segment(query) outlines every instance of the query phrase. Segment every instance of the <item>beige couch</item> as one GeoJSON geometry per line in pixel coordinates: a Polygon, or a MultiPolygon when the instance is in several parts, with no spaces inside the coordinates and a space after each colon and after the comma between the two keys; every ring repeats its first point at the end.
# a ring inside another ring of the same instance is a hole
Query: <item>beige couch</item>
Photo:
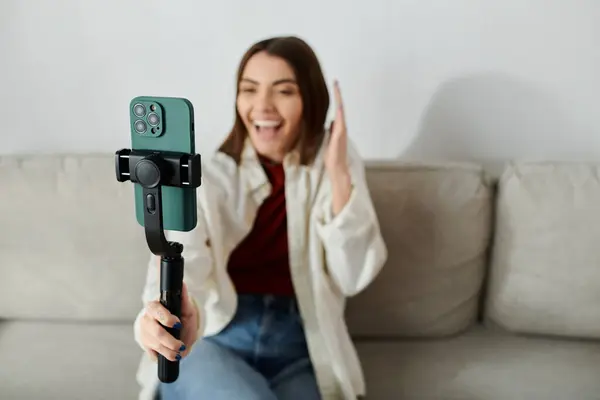
{"type": "MultiPolygon", "coordinates": [[[[600,400],[600,165],[541,163],[509,165],[496,186],[478,166],[440,164],[368,163],[368,179],[390,253],[388,264],[371,287],[348,302],[348,321],[364,364],[370,399],[561,400],[600,400]]],[[[116,182],[112,154],[76,156],[0,156],[0,383],[0,400],[43,399],[79,400],[134,399],[138,395],[135,374],[141,351],[133,341],[132,321],[138,309],[148,256],[143,230],[134,220],[132,184],[116,182]]]]}

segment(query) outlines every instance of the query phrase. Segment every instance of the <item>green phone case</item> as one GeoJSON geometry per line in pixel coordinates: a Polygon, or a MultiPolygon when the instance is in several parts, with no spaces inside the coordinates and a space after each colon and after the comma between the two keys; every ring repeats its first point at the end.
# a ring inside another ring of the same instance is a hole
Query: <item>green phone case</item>
{"type": "MultiPolygon", "coordinates": [[[[193,104],[185,98],[140,96],[133,99],[130,103],[130,124],[132,149],[141,150],[172,151],[176,152],[195,153],[194,114],[193,104]]],[[[192,188],[181,188],[162,186],[163,229],[174,231],[191,231],[197,225],[197,203],[196,190],[192,188]]],[[[143,189],[140,184],[135,183],[135,205],[136,217],[139,224],[144,226],[144,208],[143,189]]]]}

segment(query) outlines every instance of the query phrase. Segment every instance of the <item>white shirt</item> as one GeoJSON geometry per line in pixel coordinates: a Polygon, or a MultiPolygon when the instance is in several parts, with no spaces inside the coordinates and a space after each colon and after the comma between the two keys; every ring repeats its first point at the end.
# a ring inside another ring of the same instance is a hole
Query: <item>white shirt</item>
{"type": "MultiPolygon", "coordinates": [[[[344,320],[345,298],[361,291],[376,277],[387,258],[387,248],[381,235],[378,221],[365,180],[363,162],[349,140],[348,159],[353,187],[349,201],[337,216],[333,216],[331,184],[324,168],[323,158],[326,146],[322,146],[313,164],[309,166],[299,165],[297,152],[290,153],[284,160],[290,270],[300,312],[303,318],[307,343],[323,400],[353,400],[366,392],[362,369],[344,320]]],[[[230,253],[250,231],[258,209],[271,191],[271,186],[253,147],[247,138],[239,166],[228,155],[218,152],[211,157],[203,157],[202,170],[202,184],[198,189],[198,225],[190,232],[167,232],[167,238],[184,244],[184,278],[189,292],[200,309],[200,328],[199,337],[216,334],[229,323],[236,311],[236,293],[227,271],[227,261],[230,253]]],[[[157,365],[144,353],[136,378],[141,385],[140,400],[152,400],[158,384],[157,365]]],[[[156,256],[152,256],[148,266],[147,280],[142,297],[143,303],[158,299],[160,279],[156,256]]],[[[139,322],[144,311],[142,308],[134,324],[135,340],[141,345],[139,334],[139,322]]]]}

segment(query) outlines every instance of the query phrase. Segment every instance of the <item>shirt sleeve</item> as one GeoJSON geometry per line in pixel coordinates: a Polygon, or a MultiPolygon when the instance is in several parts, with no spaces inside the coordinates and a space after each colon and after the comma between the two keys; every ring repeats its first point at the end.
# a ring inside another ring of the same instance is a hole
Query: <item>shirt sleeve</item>
{"type": "Polygon", "coordinates": [[[357,152],[349,141],[348,155],[352,186],[351,194],[349,200],[338,214],[333,216],[333,208],[331,192],[326,201],[322,203],[324,208],[321,212],[322,218],[317,223],[317,231],[324,246],[327,271],[333,281],[345,296],[352,296],[358,293],[368,286],[378,274],[387,259],[387,249],[380,231],[379,223],[366,181],[364,164],[357,152]]]}

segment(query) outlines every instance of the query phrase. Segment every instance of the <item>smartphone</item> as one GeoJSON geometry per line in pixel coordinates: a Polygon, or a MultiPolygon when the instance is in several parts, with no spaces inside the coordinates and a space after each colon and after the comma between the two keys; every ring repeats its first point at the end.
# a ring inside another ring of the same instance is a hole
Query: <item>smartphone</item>
{"type": "MultiPolygon", "coordinates": [[[[133,150],[149,150],[173,152],[195,153],[194,112],[192,103],[186,98],[168,97],[139,96],[132,99],[130,103],[130,116],[131,146],[133,150]]],[[[195,188],[187,188],[162,186],[163,230],[190,232],[197,225],[197,200],[195,188]]],[[[137,222],[144,227],[144,211],[145,205],[142,185],[135,183],[134,191],[135,195],[135,209],[137,222]]]]}

